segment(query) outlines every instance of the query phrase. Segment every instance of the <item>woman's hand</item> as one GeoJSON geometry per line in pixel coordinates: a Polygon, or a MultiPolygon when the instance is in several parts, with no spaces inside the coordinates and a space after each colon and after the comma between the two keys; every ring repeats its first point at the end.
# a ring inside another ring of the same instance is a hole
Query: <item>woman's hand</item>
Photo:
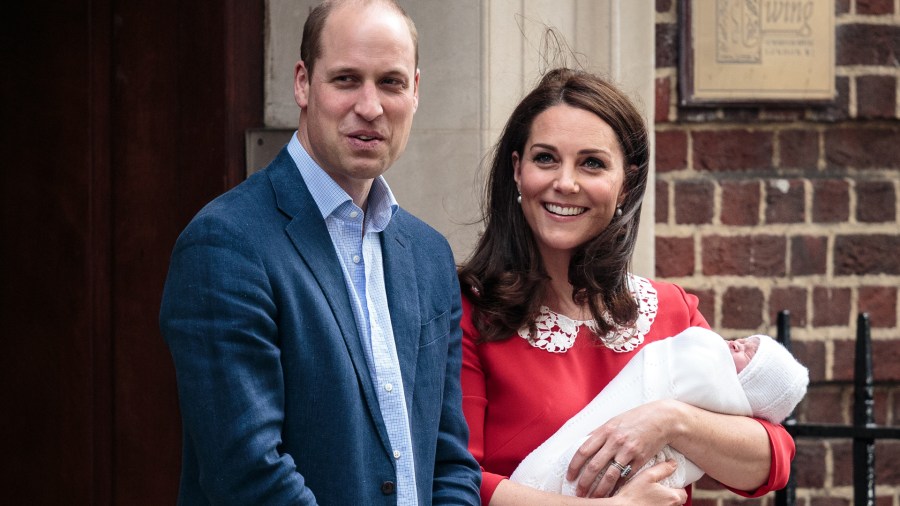
{"type": "Polygon", "coordinates": [[[616,416],[603,425],[594,430],[576,452],[570,463],[567,473],[566,480],[573,481],[577,479],[576,495],[580,497],[607,497],[623,475],[635,472],[670,442],[677,419],[678,401],[670,400],[661,400],[645,404],[616,416]],[[613,461],[629,471],[626,473],[616,466],[612,465],[613,461]]]}
{"type": "Polygon", "coordinates": [[[584,498],[567,496],[539,490],[508,480],[502,480],[495,490],[489,506],[659,506],[671,506],[685,504],[688,494],[682,489],[675,489],[664,486],[658,483],[676,470],[675,461],[664,461],[648,468],[628,481],[615,496],[606,498],[584,498]]]}
{"type": "Polygon", "coordinates": [[[677,469],[674,461],[669,460],[653,465],[631,479],[618,491],[614,498],[621,500],[621,504],[636,505],[683,505],[687,499],[687,493],[682,489],[675,489],[659,484],[659,482],[673,473],[677,469]]]}

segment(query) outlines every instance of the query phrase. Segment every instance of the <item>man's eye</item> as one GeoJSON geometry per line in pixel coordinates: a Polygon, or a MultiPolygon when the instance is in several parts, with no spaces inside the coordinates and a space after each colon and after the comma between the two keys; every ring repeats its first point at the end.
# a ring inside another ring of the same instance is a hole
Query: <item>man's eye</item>
{"type": "Polygon", "coordinates": [[[405,89],[406,85],[405,81],[395,78],[387,78],[381,81],[383,85],[392,88],[400,88],[405,89]]]}

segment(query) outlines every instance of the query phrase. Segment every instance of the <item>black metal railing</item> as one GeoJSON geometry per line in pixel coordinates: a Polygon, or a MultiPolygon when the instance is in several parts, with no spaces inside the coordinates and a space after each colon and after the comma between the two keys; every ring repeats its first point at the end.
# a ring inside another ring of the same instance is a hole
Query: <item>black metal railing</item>
{"type": "MultiPolygon", "coordinates": [[[[835,438],[852,439],[853,443],[852,462],[853,474],[854,506],[875,506],[875,439],[900,439],[900,427],[879,427],[874,422],[874,381],[872,367],[871,325],[868,314],[863,313],[858,316],[855,351],[853,423],[849,426],[832,424],[805,424],[797,423],[792,414],[784,423],[785,428],[795,438],[835,438]]],[[[792,463],[790,481],[785,488],[776,492],[775,506],[794,506],[796,493],[796,469],[792,463]]],[[[777,324],[778,338],[786,348],[791,349],[790,326],[790,312],[785,310],[779,313],[777,324]]]]}

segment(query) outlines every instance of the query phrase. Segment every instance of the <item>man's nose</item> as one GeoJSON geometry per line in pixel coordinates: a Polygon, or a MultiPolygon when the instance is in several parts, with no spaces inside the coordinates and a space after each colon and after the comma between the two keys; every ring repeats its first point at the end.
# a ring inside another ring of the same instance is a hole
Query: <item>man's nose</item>
{"type": "Polygon", "coordinates": [[[375,84],[366,82],[362,85],[359,91],[354,110],[358,115],[362,117],[367,121],[372,121],[383,113],[379,94],[375,84]]]}

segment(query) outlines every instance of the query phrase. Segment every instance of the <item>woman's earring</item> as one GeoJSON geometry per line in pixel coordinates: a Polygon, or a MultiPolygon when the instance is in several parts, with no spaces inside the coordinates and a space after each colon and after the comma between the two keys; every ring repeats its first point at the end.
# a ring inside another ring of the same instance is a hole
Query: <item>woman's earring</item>
{"type": "Polygon", "coordinates": [[[521,193],[518,193],[517,199],[517,203],[521,205],[522,201],[522,197],[521,193]]]}
{"type": "Polygon", "coordinates": [[[623,213],[621,207],[617,207],[615,213],[615,214],[617,217],[621,217],[623,213]]]}

